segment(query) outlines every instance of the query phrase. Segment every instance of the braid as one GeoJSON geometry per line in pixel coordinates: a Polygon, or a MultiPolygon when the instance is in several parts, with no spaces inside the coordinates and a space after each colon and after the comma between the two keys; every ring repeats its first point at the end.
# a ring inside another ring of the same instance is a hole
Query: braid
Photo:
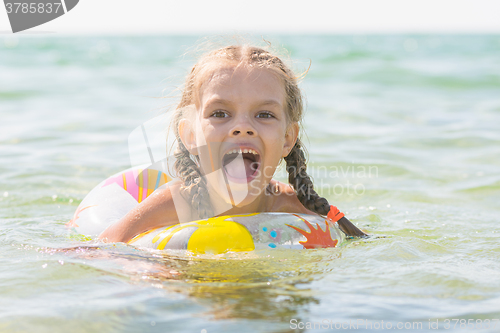
{"type": "Polygon", "coordinates": [[[306,169],[307,168],[305,155],[301,146],[301,142],[298,138],[289,155],[285,156],[286,168],[289,175],[289,183],[292,185],[296,192],[299,200],[307,209],[322,215],[327,215],[330,208],[328,200],[318,195],[314,188],[313,183],[309,175],[307,174],[306,169]]]}
{"type": "Polygon", "coordinates": [[[174,166],[177,172],[178,176],[182,179],[184,183],[181,187],[181,194],[187,202],[191,202],[191,207],[198,216],[199,219],[208,218],[213,216],[213,210],[210,203],[209,193],[208,193],[206,181],[202,176],[197,164],[191,159],[189,152],[180,140],[178,140],[178,148],[174,154],[175,158],[176,158],[174,166]]]}
{"type": "MultiPolygon", "coordinates": [[[[327,200],[317,194],[314,190],[312,181],[306,171],[306,159],[299,139],[297,139],[296,143],[287,157],[285,157],[287,171],[289,174],[289,182],[294,188],[297,194],[299,201],[308,209],[321,215],[327,215],[330,210],[330,206],[327,200]]],[[[343,217],[337,221],[340,228],[347,236],[356,237],[366,237],[367,235],[359,229],[350,221],[345,217],[343,217]]]]}

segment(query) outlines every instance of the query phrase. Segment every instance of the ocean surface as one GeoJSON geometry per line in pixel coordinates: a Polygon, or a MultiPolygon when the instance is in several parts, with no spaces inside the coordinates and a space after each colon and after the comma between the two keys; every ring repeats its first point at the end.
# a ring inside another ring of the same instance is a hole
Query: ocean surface
{"type": "Polygon", "coordinates": [[[372,237],[350,241],[336,249],[264,251],[200,257],[178,253],[144,251],[124,244],[104,244],[71,235],[65,226],[86,194],[103,179],[130,166],[128,136],[144,122],[173,108],[180,95],[179,89],[202,43],[198,37],[168,36],[64,36],[43,34],[0,37],[0,332],[251,332],[410,331],[418,332],[461,331],[500,332],[500,35],[417,35],[267,36],[274,48],[285,49],[298,74],[309,69],[301,84],[308,101],[303,136],[309,153],[309,168],[318,190],[372,237]]]}

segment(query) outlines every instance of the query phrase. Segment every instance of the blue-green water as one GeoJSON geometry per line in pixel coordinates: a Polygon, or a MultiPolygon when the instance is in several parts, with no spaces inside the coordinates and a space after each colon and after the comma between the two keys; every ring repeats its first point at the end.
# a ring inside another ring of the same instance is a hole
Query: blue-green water
{"type": "Polygon", "coordinates": [[[118,244],[66,249],[95,243],[70,238],[64,226],[88,191],[110,175],[129,167],[127,137],[134,128],[175,104],[182,81],[193,60],[181,55],[198,44],[195,37],[64,37],[42,36],[0,39],[0,332],[243,332],[334,331],[344,323],[344,330],[367,331],[391,327],[414,327],[416,332],[432,331],[437,320],[441,330],[452,331],[483,327],[482,332],[500,332],[500,285],[500,68],[500,35],[442,36],[283,36],[270,39],[288,50],[298,71],[311,67],[302,85],[308,100],[305,125],[311,169],[317,187],[356,224],[376,237],[350,242],[341,248],[303,251],[270,251],[201,258],[172,253],[153,253],[118,244]]]}

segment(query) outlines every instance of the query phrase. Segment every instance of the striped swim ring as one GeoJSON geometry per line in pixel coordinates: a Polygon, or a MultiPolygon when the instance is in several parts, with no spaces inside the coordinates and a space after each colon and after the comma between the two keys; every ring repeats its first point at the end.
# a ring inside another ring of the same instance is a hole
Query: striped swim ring
{"type": "MultiPolygon", "coordinates": [[[[250,251],[257,249],[275,249],[279,248],[298,249],[307,249],[337,247],[345,238],[336,223],[317,215],[282,213],[254,213],[252,214],[218,216],[211,218],[154,229],[135,236],[128,243],[135,246],[159,250],[186,250],[196,253],[204,253],[217,254],[229,252],[250,251]]],[[[151,169],[131,168],[109,177],[94,188],[81,202],[68,226],[76,233],[88,236],[97,236],[109,226],[123,217],[156,189],[172,179],[164,173],[151,169]]]]}

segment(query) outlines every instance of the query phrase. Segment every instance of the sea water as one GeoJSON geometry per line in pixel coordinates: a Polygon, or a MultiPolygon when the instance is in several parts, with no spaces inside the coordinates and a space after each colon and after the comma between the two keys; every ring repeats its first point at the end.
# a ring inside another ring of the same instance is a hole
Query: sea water
{"type": "MultiPolygon", "coordinates": [[[[199,40],[192,36],[5,36],[0,39],[0,332],[236,332],[414,331],[463,331],[500,332],[500,123],[500,35],[398,35],[268,36],[275,48],[286,49],[297,74],[307,72],[301,84],[307,99],[303,138],[309,154],[309,169],[318,191],[345,212],[349,219],[372,236],[367,239],[347,241],[341,248],[300,251],[261,251],[202,257],[173,252],[150,252],[122,244],[103,244],[69,235],[65,226],[86,194],[103,179],[130,166],[127,137],[136,126],[174,107],[199,40]]],[[[282,170],[276,177],[287,180],[282,170]]]]}

